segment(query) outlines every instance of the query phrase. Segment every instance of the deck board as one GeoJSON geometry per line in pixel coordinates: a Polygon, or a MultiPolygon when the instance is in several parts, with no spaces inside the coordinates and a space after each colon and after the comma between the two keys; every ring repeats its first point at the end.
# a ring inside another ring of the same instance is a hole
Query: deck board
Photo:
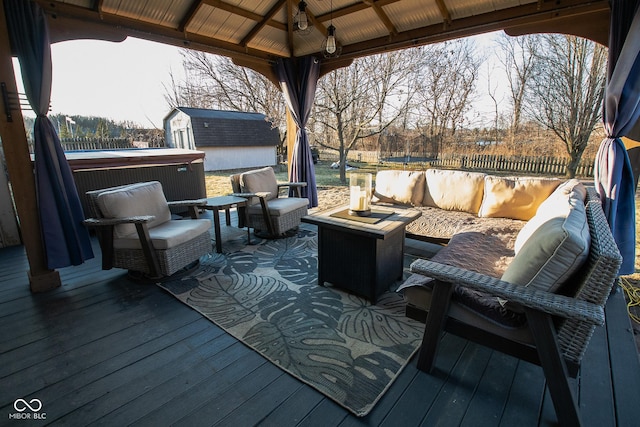
{"type": "MultiPolygon", "coordinates": [[[[13,402],[18,398],[39,398],[43,403],[49,425],[136,425],[141,426],[182,425],[349,426],[477,425],[479,419],[484,426],[555,426],[555,411],[545,390],[542,369],[445,333],[433,376],[417,370],[415,357],[366,418],[358,418],[310,387],[294,379],[157,286],[130,281],[122,270],[100,271],[99,249],[95,245],[97,258],[79,266],[60,270],[63,287],[43,294],[30,294],[26,272],[27,265],[23,248],[0,248],[0,406],[3,418],[13,411],[13,402]]],[[[637,403],[640,399],[640,366],[621,292],[613,295],[607,307],[607,327],[596,330],[576,383],[584,424],[590,426],[637,425],[637,403]]]]}

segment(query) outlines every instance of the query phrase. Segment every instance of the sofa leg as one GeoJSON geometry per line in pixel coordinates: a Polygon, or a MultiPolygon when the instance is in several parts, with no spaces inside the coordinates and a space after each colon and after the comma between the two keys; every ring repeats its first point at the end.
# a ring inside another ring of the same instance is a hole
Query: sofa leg
{"type": "Polygon", "coordinates": [[[435,281],[433,288],[432,299],[426,322],[422,343],[422,347],[419,354],[417,365],[418,369],[426,372],[431,373],[433,369],[438,346],[440,342],[450,304],[453,287],[451,283],[435,281]]]}

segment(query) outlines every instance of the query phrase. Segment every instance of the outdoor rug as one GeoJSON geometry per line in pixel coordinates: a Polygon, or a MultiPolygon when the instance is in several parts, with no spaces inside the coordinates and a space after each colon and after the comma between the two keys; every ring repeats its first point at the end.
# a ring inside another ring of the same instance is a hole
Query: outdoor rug
{"type": "Polygon", "coordinates": [[[263,240],[247,246],[245,237],[225,243],[226,254],[212,254],[210,258],[203,260],[198,268],[184,276],[158,284],[181,301],[196,310],[239,340],[291,375],[311,386],[358,416],[364,416],[370,411],[416,352],[421,342],[424,326],[404,316],[404,299],[393,291],[379,297],[377,305],[370,304],[367,300],[332,287],[317,286],[317,240],[315,231],[300,229],[296,236],[275,240],[263,240]]]}

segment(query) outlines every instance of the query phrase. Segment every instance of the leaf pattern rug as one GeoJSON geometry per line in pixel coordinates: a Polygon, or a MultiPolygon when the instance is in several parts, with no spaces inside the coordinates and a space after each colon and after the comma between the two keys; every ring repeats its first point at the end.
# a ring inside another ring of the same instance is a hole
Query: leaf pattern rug
{"type": "Polygon", "coordinates": [[[317,241],[315,231],[300,229],[296,236],[275,240],[263,240],[253,245],[245,245],[246,239],[238,239],[224,244],[229,253],[212,255],[201,262],[199,267],[185,276],[160,283],[163,288],[288,373],[308,384],[358,416],[366,416],[418,349],[421,342],[424,325],[404,317],[405,304],[401,296],[392,291],[382,295],[374,306],[365,299],[333,287],[317,286],[317,241]]]}

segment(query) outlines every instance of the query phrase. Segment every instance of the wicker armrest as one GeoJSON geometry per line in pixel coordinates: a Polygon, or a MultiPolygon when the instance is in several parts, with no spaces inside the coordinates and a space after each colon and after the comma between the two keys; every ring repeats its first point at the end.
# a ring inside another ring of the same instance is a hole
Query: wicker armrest
{"type": "Polygon", "coordinates": [[[139,216],[119,218],[89,218],[83,221],[83,224],[88,227],[114,226],[115,225],[132,223],[130,224],[142,223],[146,223],[151,221],[156,218],[152,215],[142,215],[144,216],[139,216]]]}
{"type": "Polygon", "coordinates": [[[265,198],[272,193],[268,192],[257,192],[255,193],[232,193],[230,194],[231,196],[247,198],[248,199],[254,197],[265,198]]]}
{"type": "Polygon", "coordinates": [[[207,200],[208,199],[205,198],[201,199],[186,200],[172,201],[168,201],[167,203],[169,207],[184,207],[199,206],[203,206],[207,204],[207,200]]]}
{"type": "Polygon", "coordinates": [[[576,318],[599,325],[604,325],[604,312],[603,308],[595,304],[573,298],[512,284],[492,277],[456,267],[420,259],[413,262],[411,266],[411,271],[445,282],[453,283],[473,289],[482,291],[520,305],[550,314],[567,318],[576,318]]]}
{"type": "Polygon", "coordinates": [[[306,187],[308,183],[304,182],[288,182],[286,183],[278,183],[278,188],[287,187],[297,188],[306,187]]]}

